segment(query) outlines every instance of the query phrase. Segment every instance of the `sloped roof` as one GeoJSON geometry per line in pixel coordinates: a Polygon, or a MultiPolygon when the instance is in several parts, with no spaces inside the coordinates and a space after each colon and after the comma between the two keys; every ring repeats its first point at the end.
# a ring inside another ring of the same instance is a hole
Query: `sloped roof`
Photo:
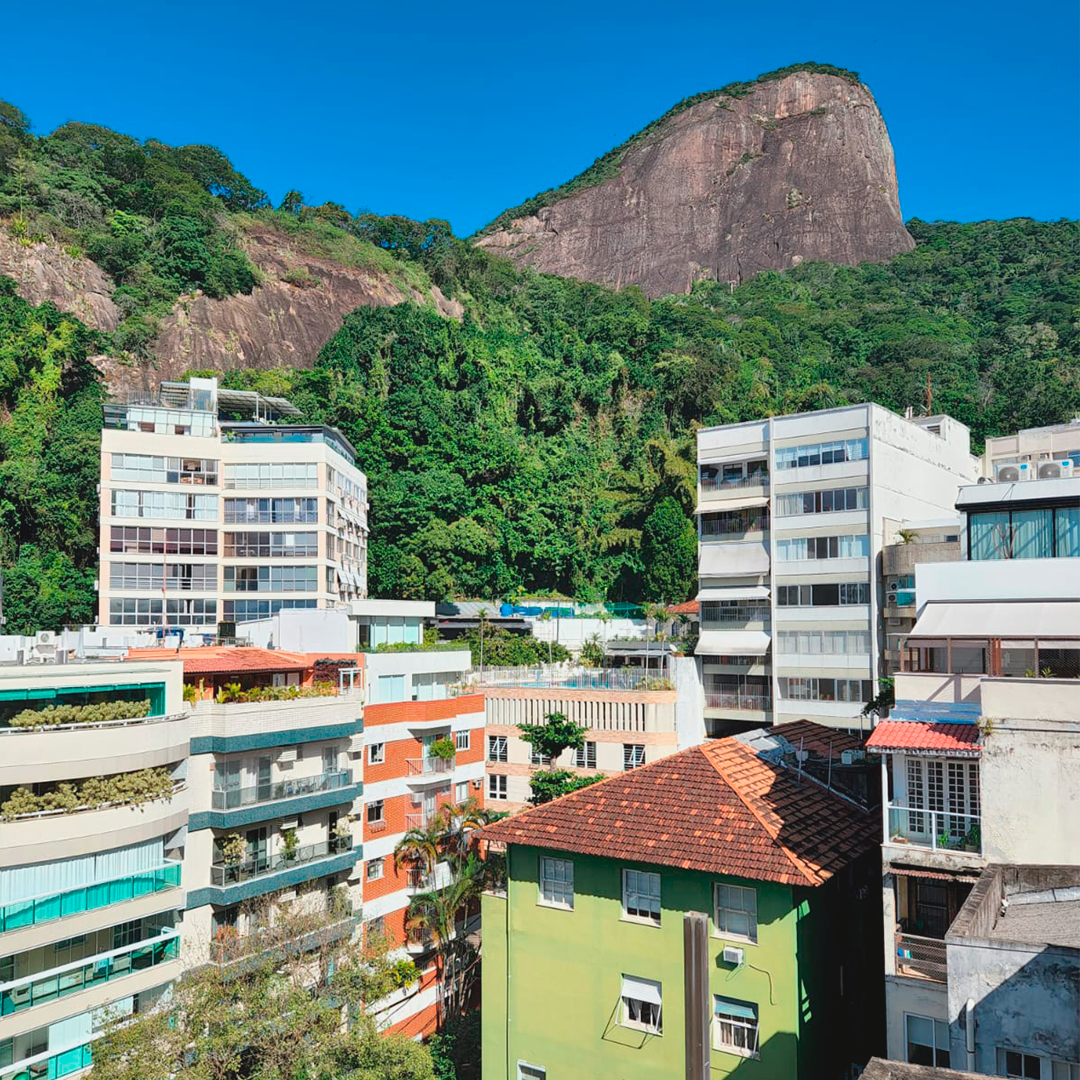
{"type": "Polygon", "coordinates": [[[817,886],[879,842],[879,818],[832,794],[807,777],[800,778],[782,766],[769,763],[736,738],[725,738],[695,747],[525,811],[487,827],[482,834],[485,839],[793,885],[817,886]]]}
{"type": "Polygon", "coordinates": [[[670,606],[667,609],[670,614],[698,615],[700,611],[700,606],[698,600],[690,600],[683,603],[670,606]]]}
{"type": "Polygon", "coordinates": [[[868,751],[882,753],[897,751],[917,751],[959,754],[966,756],[976,756],[981,752],[978,743],[980,732],[977,725],[970,723],[937,723],[914,721],[882,721],[875,727],[866,745],[868,751]]]}
{"type": "Polygon", "coordinates": [[[797,749],[803,749],[826,758],[831,754],[835,757],[848,750],[855,751],[863,749],[863,743],[857,738],[840,729],[827,728],[823,725],[806,720],[800,720],[771,726],[766,733],[781,736],[797,749]]]}
{"type": "Polygon", "coordinates": [[[168,649],[130,649],[126,659],[134,660],[157,659],[178,659],[183,662],[185,675],[300,671],[312,667],[317,657],[313,654],[308,654],[258,648],[223,646],[215,647],[168,649]]]}

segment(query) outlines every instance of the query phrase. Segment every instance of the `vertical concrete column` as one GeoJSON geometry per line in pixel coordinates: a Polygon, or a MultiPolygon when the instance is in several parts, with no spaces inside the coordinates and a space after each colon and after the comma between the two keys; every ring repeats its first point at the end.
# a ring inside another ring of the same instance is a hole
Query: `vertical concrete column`
{"type": "Polygon", "coordinates": [[[710,1018],[708,938],[708,916],[699,912],[689,912],[684,917],[684,991],[686,1080],[709,1080],[710,1072],[708,1035],[710,1018]]]}

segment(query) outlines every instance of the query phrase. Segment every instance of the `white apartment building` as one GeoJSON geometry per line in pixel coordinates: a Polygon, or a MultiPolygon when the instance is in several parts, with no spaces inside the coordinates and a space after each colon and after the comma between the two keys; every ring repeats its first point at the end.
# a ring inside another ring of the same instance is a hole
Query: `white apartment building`
{"type": "Polygon", "coordinates": [[[0,668],[0,1077],[7,1080],[69,1076],[87,1069],[109,1014],[140,1011],[152,1005],[181,970],[180,944],[187,875],[183,862],[189,807],[188,769],[190,722],[183,702],[180,663],[156,662],[13,665],[0,668]],[[138,787],[144,795],[137,803],[131,793],[138,787]]]}
{"type": "Polygon", "coordinates": [[[1021,430],[1013,435],[987,438],[982,463],[982,475],[997,482],[1013,482],[1031,479],[1054,479],[1080,476],[1080,417],[1067,423],[1021,430]]]}
{"type": "Polygon", "coordinates": [[[336,428],[287,422],[300,411],[283,399],[218,387],[216,379],[193,379],[186,383],[163,383],[156,395],[136,395],[106,405],[101,447],[99,624],[111,627],[181,627],[190,632],[217,633],[219,623],[242,624],[291,608],[325,608],[367,595],[367,484],[348,441],[336,428]]]}
{"type": "Polygon", "coordinates": [[[804,718],[839,728],[860,728],[863,704],[875,695],[885,647],[878,559],[884,546],[894,542],[891,524],[897,520],[939,518],[952,513],[959,485],[975,480],[979,463],[970,455],[968,428],[945,415],[908,420],[872,403],[699,430],[697,440],[701,633],[696,652],[702,666],[706,721],[713,731],[728,730],[732,723],[786,722],[804,718]]]}
{"type": "MultiPolygon", "coordinates": [[[[876,725],[866,748],[882,757],[884,941],[888,1052],[894,1060],[1044,1078],[1073,1077],[1080,1073],[1080,1052],[1074,1033],[1047,1027],[1047,974],[1028,964],[1022,977],[1001,960],[1005,952],[1022,955],[1036,922],[1004,915],[999,895],[1012,896],[1015,903],[1038,903],[1043,946],[1058,948],[1054,913],[1042,909],[1038,869],[1080,866],[1080,691],[1080,478],[1025,479],[963,487],[958,494],[962,561],[915,564],[917,621],[902,649],[903,671],[896,676],[896,703],[888,719],[876,725]],[[978,896],[980,883],[993,880],[999,899],[978,896]]],[[[1058,1002],[1080,994],[1061,986],[1058,1002]]]]}

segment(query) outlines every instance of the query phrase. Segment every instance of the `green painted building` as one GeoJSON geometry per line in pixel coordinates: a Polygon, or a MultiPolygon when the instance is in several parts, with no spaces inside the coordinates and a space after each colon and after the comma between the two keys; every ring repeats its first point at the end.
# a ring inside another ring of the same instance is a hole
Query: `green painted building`
{"type": "Polygon", "coordinates": [[[864,1063],[876,1048],[880,1026],[880,906],[877,811],[867,812],[732,737],[689,750],[494,824],[483,835],[508,846],[507,890],[483,897],[483,1080],[782,1080],[822,1080],[849,1075],[851,1063],[864,1063]]]}

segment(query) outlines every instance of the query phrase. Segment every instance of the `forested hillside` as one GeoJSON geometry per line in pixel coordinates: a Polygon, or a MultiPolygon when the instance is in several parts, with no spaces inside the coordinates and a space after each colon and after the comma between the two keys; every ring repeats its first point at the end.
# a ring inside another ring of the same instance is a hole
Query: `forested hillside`
{"type": "Polygon", "coordinates": [[[47,304],[35,307],[19,297],[13,282],[0,285],[0,545],[9,633],[89,619],[93,611],[97,453],[102,383],[88,357],[105,352],[114,364],[137,363],[154,334],[156,313],[193,288],[233,292],[251,285],[237,220],[291,221],[370,252],[406,281],[432,282],[464,306],[461,321],[444,317],[429,303],[355,310],[308,370],[234,371],[226,381],[290,395],[310,418],[337,424],[355,441],[371,490],[371,594],[435,598],[552,589],[584,598],[683,600],[694,586],[686,539],[693,499],[694,427],[871,399],[898,410],[921,405],[929,371],[935,408],[970,424],[976,440],[1018,427],[1058,422],[1080,413],[1080,225],[1021,221],[967,225],[908,223],[919,247],[884,264],[850,268],[816,264],[762,275],[736,289],[702,282],[691,295],[648,300],[636,290],[615,291],[523,270],[454,238],[445,224],[349,214],[332,204],[311,209],[293,192],[277,210],[215,150],[143,143],[81,124],[35,140],[20,115],[0,109],[0,232],[27,244],[56,242],[81,249],[112,275],[122,318],[114,332],[94,332],[47,304]],[[670,496],[683,511],[684,535],[672,530],[670,496]],[[672,575],[642,575],[658,559],[673,562],[672,575]]]}

